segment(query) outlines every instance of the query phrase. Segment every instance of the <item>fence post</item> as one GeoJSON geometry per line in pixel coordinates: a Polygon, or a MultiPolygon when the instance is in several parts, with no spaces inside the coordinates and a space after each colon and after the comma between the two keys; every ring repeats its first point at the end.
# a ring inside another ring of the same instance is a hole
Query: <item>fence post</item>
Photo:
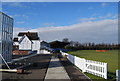
{"type": "Polygon", "coordinates": [[[105,64],[104,69],[104,78],[107,79],[107,63],[103,63],[105,64]]]}
{"type": "Polygon", "coordinates": [[[116,81],[120,81],[120,70],[116,70],[116,81]]]}
{"type": "Polygon", "coordinates": [[[86,59],[83,59],[83,68],[82,72],[86,72],[86,59]]]}

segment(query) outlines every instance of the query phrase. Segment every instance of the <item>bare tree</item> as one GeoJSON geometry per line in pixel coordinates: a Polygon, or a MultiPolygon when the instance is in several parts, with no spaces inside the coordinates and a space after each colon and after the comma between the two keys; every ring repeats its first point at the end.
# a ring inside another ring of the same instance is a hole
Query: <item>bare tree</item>
{"type": "Polygon", "coordinates": [[[64,38],[62,41],[66,43],[70,42],[69,41],[69,39],[68,38],[64,38]]]}

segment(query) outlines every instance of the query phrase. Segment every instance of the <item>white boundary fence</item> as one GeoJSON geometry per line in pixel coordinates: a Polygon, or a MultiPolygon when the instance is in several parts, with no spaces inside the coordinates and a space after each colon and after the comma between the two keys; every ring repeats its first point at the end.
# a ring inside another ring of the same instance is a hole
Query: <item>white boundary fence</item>
{"type": "Polygon", "coordinates": [[[65,53],[61,51],[60,51],[63,56],[67,55],[68,60],[75,65],[80,69],[83,71],[81,72],[87,72],[100,77],[107,79],[107,63],[99,62],[97,61],[87,60],[83,58],[81,58],[71,55],[67,53],[65,53]]]}
{"type": "Polygon", "coordinates": [[[116,70],[116,81],[120,81],[120,70],[116,70]]]}

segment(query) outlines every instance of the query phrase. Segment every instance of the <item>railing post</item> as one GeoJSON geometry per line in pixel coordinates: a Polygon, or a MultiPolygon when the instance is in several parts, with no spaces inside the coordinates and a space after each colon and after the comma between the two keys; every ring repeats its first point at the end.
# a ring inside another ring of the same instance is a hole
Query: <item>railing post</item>
{"type": "Polygon", "coordinates": [[[116,81],[120,81],[120,70],[116,70],[116,81]]]}
{"type": "Polygon", "coordinates": [[[103,63],[105,64],[104,69],[104,78],[107,79],[107,63],[103,63]]]}
{"type": "Polygon", "coordinates": [[[82,72],[86,72],[86,59],[83,59],[83,68],[82,72]]]}

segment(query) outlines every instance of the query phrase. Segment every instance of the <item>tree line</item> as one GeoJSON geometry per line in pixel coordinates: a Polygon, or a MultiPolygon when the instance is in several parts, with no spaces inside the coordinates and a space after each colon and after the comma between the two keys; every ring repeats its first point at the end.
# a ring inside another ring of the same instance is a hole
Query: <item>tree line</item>
{"type": "Polygon", "coordinates": [[[66,37],[64,40],[63,38],[63,42],[69,42],[69,44],[65,46],[65,49],[78,50],[118,50],[120,46],[120,44],[116,44],[112,43],[111,44],[105,43],[101,43],[97,44],[93,42],[92,43],[90,42],[86,43],[82,43],[73,41],[69,41],[66,37]]]}

